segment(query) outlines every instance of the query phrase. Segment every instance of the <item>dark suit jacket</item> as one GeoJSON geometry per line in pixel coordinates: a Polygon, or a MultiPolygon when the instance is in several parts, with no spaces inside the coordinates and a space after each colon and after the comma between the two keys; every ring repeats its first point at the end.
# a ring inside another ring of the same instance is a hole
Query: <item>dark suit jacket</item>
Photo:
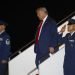
{"type": "Polygon", "coordinates": [[[48,17],[45,22],[42,29],[39,40],[38,44],[35,43],[34,51],[37,55],[37,56],[39,59],[46,54],[49,54],[49,47],[55,47],[57,44],[57,29],[56,22],[52,19],[49,17],[48,17]]]}

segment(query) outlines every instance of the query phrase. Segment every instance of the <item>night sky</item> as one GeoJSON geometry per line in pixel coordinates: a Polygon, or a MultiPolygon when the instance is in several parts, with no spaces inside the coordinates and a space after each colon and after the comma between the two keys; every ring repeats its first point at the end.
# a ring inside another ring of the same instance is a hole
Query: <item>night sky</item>
{"type": "Polygon", "coordinates": [[[37,7],[43,6],[47,8],[49,12],[49,14],[52,18],[56,20],[56,22],[58,22],[62,20],[62,19],[66,17],[71,13],[74,11],[75,11],[75,5],[73,1],[72,0],[70,1],[65,1],[67,2],[60,0],[60,3],[58,0],[54,1],[56,0],[23,0],[17,1],[13,0],[12,2],[12,0],[8,0],[4,1],[2,0],[0,3],[0,19],[6,21],[9,25],[6,30],[7,30],[7,31],[11,37],[11,42],[12,52],[14,52],[18,50],[22,47],[28,43],[32,40],[34,39],[36,31],[38,24],[39,21],[38,20],[36,16],[36,15],[35,11],[37,7]]]}

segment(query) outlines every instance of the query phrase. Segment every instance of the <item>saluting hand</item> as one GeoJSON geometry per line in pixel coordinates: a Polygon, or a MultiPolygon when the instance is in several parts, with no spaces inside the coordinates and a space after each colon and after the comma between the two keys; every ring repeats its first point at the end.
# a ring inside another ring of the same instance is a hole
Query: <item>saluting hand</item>
{"type": "Polygon", "coordinates": [[[60,32],[63,33],[65,31],[66,27],[66,25],[62,27],[60,32]]]}

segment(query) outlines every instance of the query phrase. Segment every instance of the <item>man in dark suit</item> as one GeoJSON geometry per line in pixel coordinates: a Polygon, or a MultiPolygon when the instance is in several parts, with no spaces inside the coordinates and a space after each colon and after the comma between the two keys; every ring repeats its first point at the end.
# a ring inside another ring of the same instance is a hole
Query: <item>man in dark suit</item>
{"type": "Polygon", "coordinates": [[[8,70],[8,60],[10,53],[10,37],[5,31],[5,29],[7,25],[8,24],[3,21],[0,21],[0,75],[7,75],[7,70],[8,72],[7,68],[8,70]]]}
{"type": "MultiPolygon", "coordinates": [[[[41,7],[36,10],[37,16],[41,22],[40,23],[37,31],[36,36],[35,44],[34,51],[36,54],[36,65],[38,69],[39,62],[40,60],[40,64],[43,60],[41,60],[41,56],[42,57],[46,55],[48,58],[49,56],[49,52],[53,53],[51,52],[53,52],[55,47],[57,44],[57,28],[56,23],[53,19],[48,16],[48,12],[46,8],[45,7],[41,7]]],[[[38,75],[37,73],[36,75],[38,75]]]]}
{"type": "Polygon", "coordinates": [[[62,38],[62,34],[65,30],[65,25],[63,28],[62,26],[61,33],[59,36],[59,43],[65,43],[65,53],[64,64],[63,68],[64,66],[64,75],[75,75],[75,20],[74,19],[69,19],[68,22],[69,20],[68,29],[69,34],[68,32],[65,37],[62,38]]]}

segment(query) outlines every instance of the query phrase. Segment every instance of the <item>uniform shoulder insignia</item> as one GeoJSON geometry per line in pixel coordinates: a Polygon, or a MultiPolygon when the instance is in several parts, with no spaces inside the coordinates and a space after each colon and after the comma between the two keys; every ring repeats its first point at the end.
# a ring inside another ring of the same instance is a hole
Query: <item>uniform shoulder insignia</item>
{"type": "Polygon", "coordinates": [[[6,45],[10,45],[10,40],[8,39],[6,39],[6,45]]]}

